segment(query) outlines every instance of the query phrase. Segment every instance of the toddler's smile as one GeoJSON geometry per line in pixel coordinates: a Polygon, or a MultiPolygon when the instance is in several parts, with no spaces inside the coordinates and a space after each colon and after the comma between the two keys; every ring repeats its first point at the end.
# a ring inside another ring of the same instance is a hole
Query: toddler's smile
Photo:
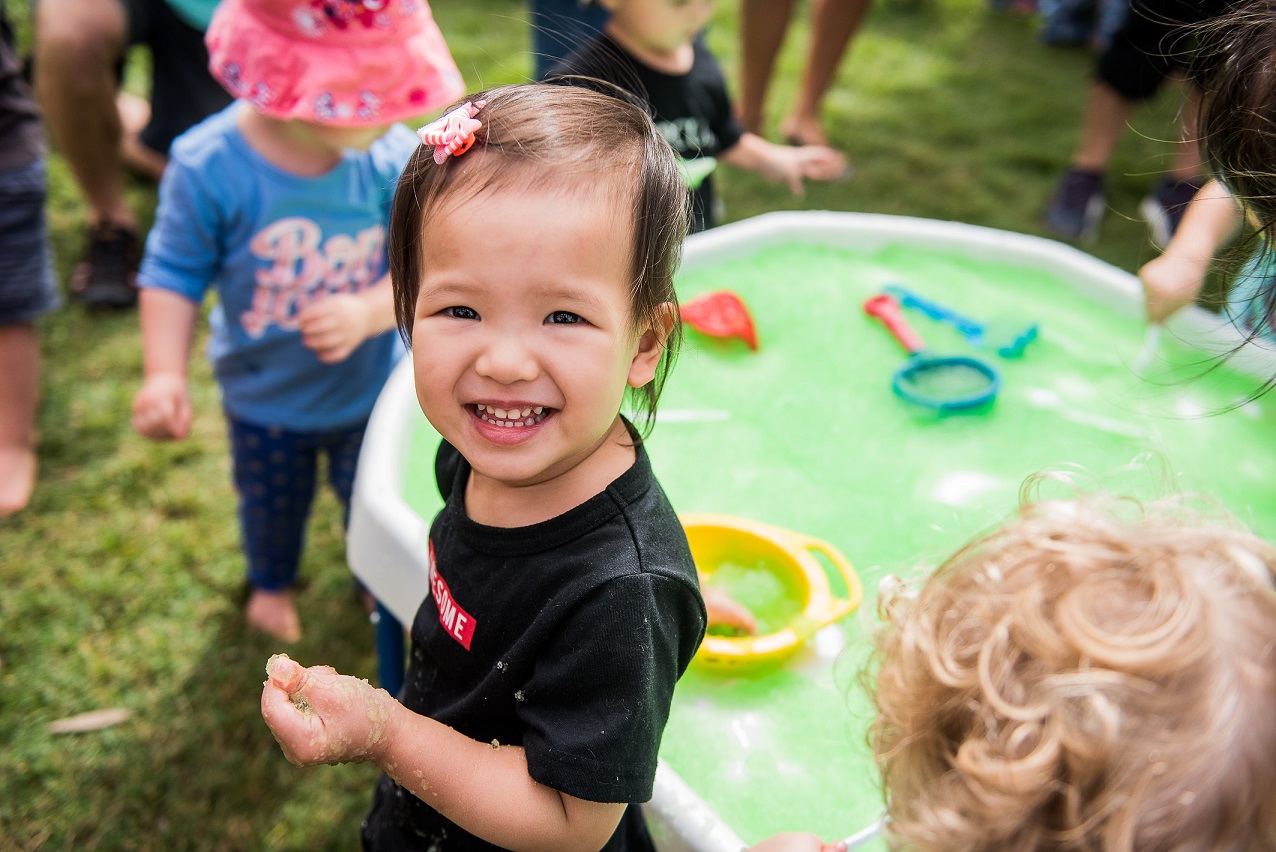
{"type": "Polygon", "coordinates": [[[511,428],[520,426],[527,427],[537,425],[553,413],[554,409],[547,409],[542,406],[515,406],[503,407],[491,404],[478,403],[473,406],[475,416],[487,423],[502,427],[511,428]]]}

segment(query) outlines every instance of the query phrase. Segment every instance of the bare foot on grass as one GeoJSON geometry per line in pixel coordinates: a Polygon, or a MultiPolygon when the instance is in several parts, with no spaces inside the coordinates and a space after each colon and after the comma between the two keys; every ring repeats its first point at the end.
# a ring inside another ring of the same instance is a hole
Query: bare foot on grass
{"type": "Polygon", "coordinates": [[[245,616],[249,626],[279,640],[290,643],[300,641],[302,634],[299,617],[294,605],[292,590],[272,591],[253,589],[245,608],[245,616]]]}
{"type": "Polygon", "coordinates": [[[0,450],[0,518],[13,515],[27,506],[35,484],[37,465],[35,451],[29,447],[2,446],[0,450]]]}

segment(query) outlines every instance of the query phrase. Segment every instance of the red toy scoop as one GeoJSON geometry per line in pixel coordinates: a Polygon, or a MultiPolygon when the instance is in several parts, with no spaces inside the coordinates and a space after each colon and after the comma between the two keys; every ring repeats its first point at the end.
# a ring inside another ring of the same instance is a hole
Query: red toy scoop
{"type": "Polygon", "coordinates": [[[752,351],[758,351],[759,345],[754,325],[746,305],[735,293],[726,290],[703,293],[680,306],[681,320],[698,331],[709,336],[728,338],[735,337],[744,340],[752,351]]]}

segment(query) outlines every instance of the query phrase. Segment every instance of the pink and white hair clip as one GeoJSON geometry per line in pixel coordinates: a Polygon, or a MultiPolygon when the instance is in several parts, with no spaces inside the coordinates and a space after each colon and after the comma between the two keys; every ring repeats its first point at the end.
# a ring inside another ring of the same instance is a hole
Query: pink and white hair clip
{"type": "Polygon", "coordinates": [[[485,105],[485,101],[469,102],[467,102],[427,125],[417,130],[417,134],[423,144],[434,146],[433,157],[436,164],[442,164],[449,155],[458,156],[468,150],[475,142],[475,133],[483,124],[474,117],[485,105]]]}

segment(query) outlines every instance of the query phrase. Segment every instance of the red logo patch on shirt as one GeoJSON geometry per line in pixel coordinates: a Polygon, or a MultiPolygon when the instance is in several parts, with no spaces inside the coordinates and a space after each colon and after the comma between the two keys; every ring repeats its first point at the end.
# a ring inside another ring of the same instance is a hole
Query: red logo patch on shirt
{"type": "Polygon", "coordinates": [[[476,625],[476,621],[456,603],[446,582],[438,572],[433,541],[429,545],[429,566],[428,573],[430,590],[435,601],[440,623],[448,635],[457,641],[469,652],[476,625]]]}

